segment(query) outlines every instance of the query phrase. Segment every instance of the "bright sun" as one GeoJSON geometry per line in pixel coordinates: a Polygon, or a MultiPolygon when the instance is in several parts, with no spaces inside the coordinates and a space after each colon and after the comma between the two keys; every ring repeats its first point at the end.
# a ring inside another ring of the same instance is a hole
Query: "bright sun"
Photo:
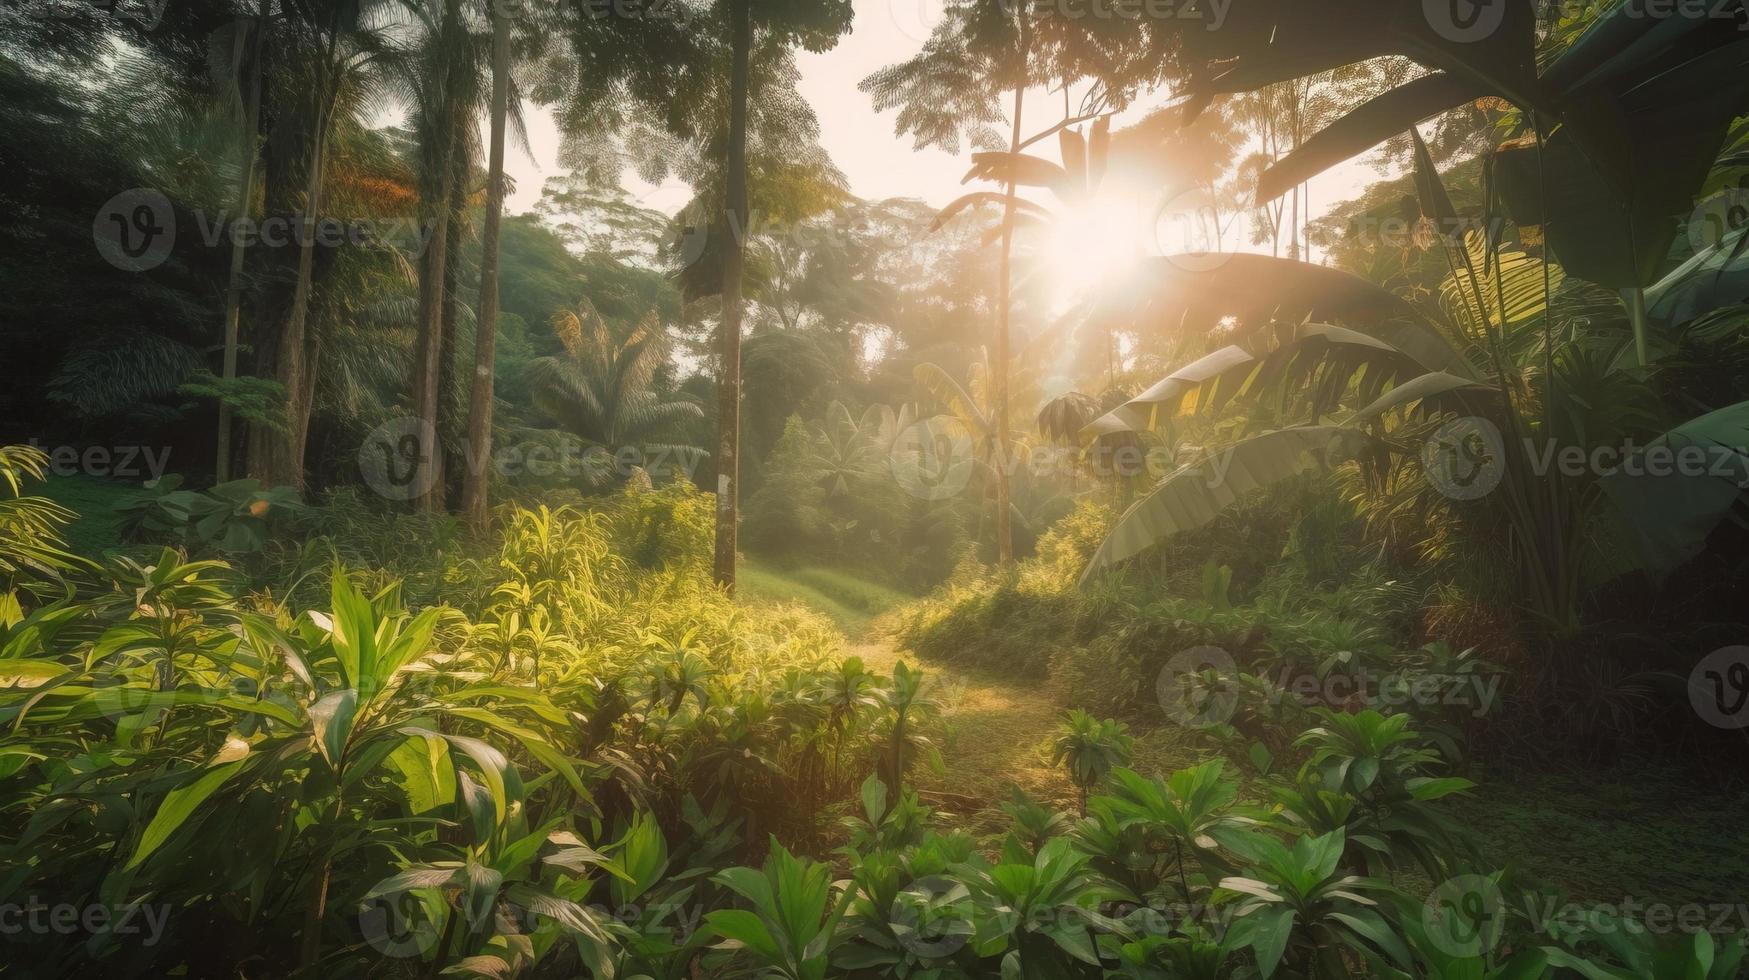
{"type": "Polygon", "coordinates": [[[1125,274],[1143,255],[1141,236],[1143,223],[1138,220],[1136,210],[1116,201],[1098,200],[1060,215],[1052,224],[1041,256],[1046,264],[1043,274],[1047,277],[1057,306],[1067,305],[1107,280],[1125,274]]]}

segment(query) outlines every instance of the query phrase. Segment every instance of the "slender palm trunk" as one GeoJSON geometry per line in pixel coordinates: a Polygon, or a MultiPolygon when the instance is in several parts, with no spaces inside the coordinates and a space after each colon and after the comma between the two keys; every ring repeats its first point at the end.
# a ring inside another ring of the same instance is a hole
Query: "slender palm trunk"
{"type": "Polygon", "coordinates": [[[449,188],[452,177],[446,154],[439,181],[441,189],[434,197],[436,207],[430,209],[432,226],[420,270],[419,298],[419,332],[415,348],[412,385],[413,411],[420,424],[420,461],[415,479],[430,485],[414,501],[419,510],[437,510],[442,502],[441,460],[438,452],[437,409],[442,358],[443,318],[449,218],[449,188]]]}
{"type": "MultiPolygon", "coordinates": [[[[443,466],[438,428],[449,276],[450,231],[459,137],[449,102],[456,93],[445,77],[422,108],[433,117],[427,120],[428,136],[435,143],[435,153],[428,154],[423,163],[429,168],[425,184],[426,210],[432,223],[421,266],[418,302],[419,330],[415,348],[411,388],[413,413],[419,424],[420,458],[414,479],[421,491],[414,499],[415,509],[434,512],[442,509],[444,498],[443,466]]],[[[461,30],[459,0],[447,0],[440,30],[446,39],[450,32],[461,30]]]]}
{"type": "Polygon", "coordinates": [[[314,391],[314,360],[308,322],[313,287],[315,239],[320,212],[330,123],[336,110],[338,81],[335,63],[341,30],[337,8],[321,54],[306,160],[305,185],[298,238],[292,297],[272,348],[273,373],[288,397],[284,431],[258,425],[252,427],[249,443],[249,474],[268,486],[287,486],[301,492],[304,486],[304,456],[314,391]]]}
{"type": "Polygon", "coordinates": [[[997,327],[994,347],[995,453],[996,512],[995,523],[997,563],[1004,566],[1012,561],[1012,532],[1010,516],[1009,455],[1009,343],[1011,300],[1011,266],[1016,192],[1017,158],[1020,151],[1022,116],[1029,55],[1030,33],[1029,23],[1023,10],[1020,15],[1020,76],[1015,87],[1010,149],[1010,169],[1005,187],[997,305],[997,327]]]}
{"type": "MultiPolygon", "coordinates": [[[[237,209],[234,220],[240,222],[249,218],[253,201],[259,136],[261,91],[261,60],[264,48],[264,38],[269,24],[271,0],[261,0],[260,11],[254,32],[244,129],[242,169],[237,209]]],[[[222,373],[225,381],[230,382],[236,378],[243,268],[245,253],[242,236],[233,233],[231,258],[227,284],[222,373]]],[[[215,465],[216,482],[222,483],[231,479],[232,415],[229,403],[221,398],[218,409],[218,426],[215,465]]]]}
{"type": "Polygon", "coordinates": [[[746,183],[746,137],[751,37],[750,8],[752,0],[737,0],[732,10],[733,52],[729,152],[726,195],[728,231],[723,267],[718,423],[719,431],[714,577],[717,583],[733,593],[736,575],[739,424],[741,388],[740,356],[742,317],[743,234],[748,222],[746,183]]]}
{"type": "Polygon", "coordinates": [[[489,514],[489,484],[493,413],[496,327],[499,309],[499,263],[500,233],[504,194],[504,152],[509,86],[509,20],[503,5],[507,0],[496,0],[492,1],[493,24],[492,68],[493,77],[486,207],[482,231],[479,298],[476,319],[475,362],[467,431],[467,464],[463,487],[462,510],[469,524],[477,531],[485,528],[489,514]]]}
{"type": "Polygon", "coordinates": [[[287,407],[284,432],[256,427],[251,438],[251,475],[269,485],[283,485],[302,491],[304,484],[303,461],[313,397],[313,382],[308,324],[313,288],[316,224],[319,219],[326,144],[326,111],[318,118],[308,166],[305,206],[298,237],[295,282],[291,302],[279,333],[275,362],[276,378],[286,393],[287,407]]]}

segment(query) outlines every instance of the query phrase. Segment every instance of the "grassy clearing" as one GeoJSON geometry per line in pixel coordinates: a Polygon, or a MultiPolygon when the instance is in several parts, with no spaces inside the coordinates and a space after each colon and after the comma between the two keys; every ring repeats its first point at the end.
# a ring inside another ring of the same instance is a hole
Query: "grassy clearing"
{"type": "Polygon", "coordinates": [[[64,535],[74,553],[96,557],[106,550],[121,547],[121,521],[116,512],[117,507],[140,496],[144,492],[138,484],[75,474],[67,476],[51,476],[45,482],[26,489],[27,493],[49,498],[75,511],[79,517],[66,528],[64,535]]]}
{"type": "Polygon", "coordinates": [[[782,568],[750,558],[740,564],[737,574],[737,591],[742,598],[759,602],[801,603],[829,617],[853,640],[865,636],[872,621],[883,613],[914,598],[903,593],[841,571],[816,567],[782,568]]]}

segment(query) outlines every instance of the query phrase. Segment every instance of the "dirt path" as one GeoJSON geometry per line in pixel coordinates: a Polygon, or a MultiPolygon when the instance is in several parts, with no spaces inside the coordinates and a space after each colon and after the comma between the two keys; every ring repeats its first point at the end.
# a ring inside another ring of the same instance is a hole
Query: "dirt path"
{"type": "Polygon", "coordinates": [[[900,659],[925,671],[933,680],[933,695],[945,706],[938,744],[945,765],[942,774],[919,768],[915,778],[925,800],[939,810],[970,818],[974,827],[994,830],[1006,826],[1007,818],[998,807],[1017,785],[1033,798],[1072,808],[1076,796],[1064,773],[1050,764],[1047,746],[1065,710],[1045,692],[1026,682],[968,671],[961,666],[931,662],[882,641],[852,645],[846,655],[860,657],[870,670],[886,675],[900,659]]]}

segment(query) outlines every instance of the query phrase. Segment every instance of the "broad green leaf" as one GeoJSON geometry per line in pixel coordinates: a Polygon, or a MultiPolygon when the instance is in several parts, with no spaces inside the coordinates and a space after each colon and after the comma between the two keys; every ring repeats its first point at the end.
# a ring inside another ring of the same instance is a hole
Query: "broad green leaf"
{"type": "Polygon", "coordinates": [[[207,799],[242,767],[244,759],[206,770],[192,783],[169,791],[145,829],[133,855],[125,866],[128,870],[136,867],[162,845],[190,816],[200,803],[207,799]]]}

